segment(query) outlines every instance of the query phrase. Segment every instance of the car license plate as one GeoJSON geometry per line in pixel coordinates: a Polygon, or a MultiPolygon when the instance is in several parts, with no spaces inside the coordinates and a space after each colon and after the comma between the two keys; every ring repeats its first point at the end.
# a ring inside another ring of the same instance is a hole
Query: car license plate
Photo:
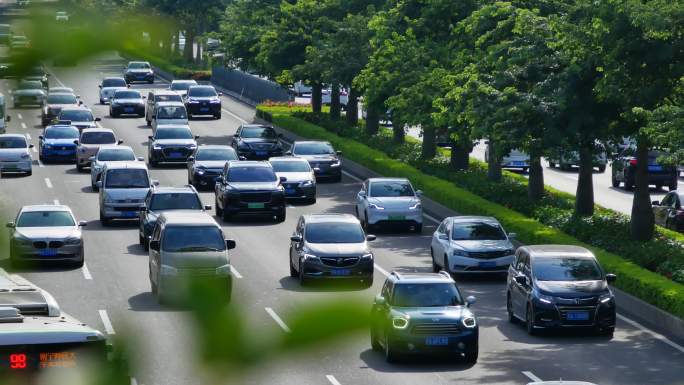
{"type": "Polygon", "coordinates": [[[169,154],[169,157],[175,158],[179,158],[183,156],[183,154],[179,152],[173,152],[169,154]]]}
{"type": "Polygon", "coordinates": [[[263,203],[248,203],[248,208],[253,209],[263,209],[265,206],[265,204],[263,203]]]}
{"type": "Polygon", "coordinates": [[[336,276],[348,276],[351,274],[351,270],[347,269],[336,269],[331,271],[331,275],[336,276]]]}
{"type": "Polygon", "coordinates": [[[5,164],[7,165],[2,165],[2,169],[10,170],[14,170],[18,168],[18,166],[13,164],[5,164]]]}
{"type": "Polygon", "coordinates": [[[487,268],[491,268],[496,267],[496,262],[492,261],[487,261],[485,262],[479,262],[478,265],[480,267],[487,268]]]}
{"type": "Polygon", "coordinates": [[[255,152],[257,156],[267,156],[268,152],[266,151],[257,151],[255,152]]]}
{"type": "Polygon", "coordinates": [[[123,211],[121,215],[122,215],[122,217],[130,218],[135,217],[137,216],[137,212],[133,211],[123,211]]]}
{"type": "Polygon", "coordinates": [[[285,188],[285,194],[290,195],[292,195],[296,193],[296,190],[293,188],[285,188]]]}
{"type": "Polygon", "coordinates": [[[525,163],[520,161],[513,161],[511,164],[514,166],[524,166],[525,163]]]}
{"type": "Polygon", "coordinates": [[[662,171],[662,166],[658,165],[649,165],[648,167],[648,171],[657,172],[662,171]]]}
{"type": "Polygon", "coordinates": [[[444,346],[448,345],[449,341],[449,338],[445,336],[430,336],[425,338],[425,345],[430,346],[444,346]]]}
{"type": "Polygon", "coordinates": [[[70,155],[74,152],[73,151],[67,150],[58,150],[60,151],[56,151],[57,155],[70,155]]]}
{"type": "Polygon", "coordinates": [[[405,220],[405,216],[401,215],[389,215],[388,218],[388,220],[393,221],[398,221],[405,220]]]}
{"type": "Polygon", "coordinates": [[[47,256],[45,257],[56,256],[57,254],[57,250],[51,249],[44,249],[46,250],[41,250],[39,253],[40,256],[47,256]]]}
{"type": "Polygon", "coordinates": [[[209,108],[207,107],[201,107],[200,110],[200,112],[208,112],[209,110],[209,108]]]}
{"type": "Polygon", "coordinates": [[[126,107],[125,109],[124,107],[124,112],[129,113],[130,113],[134,112],[134,108],[130,107],[126,107]]]}
{"type": "Polygon", "coordinates": [[[567,313],[567,320],[572,321],[585,321],[589,319],[589,313],[585,311],[571,311],[567,313]]]}

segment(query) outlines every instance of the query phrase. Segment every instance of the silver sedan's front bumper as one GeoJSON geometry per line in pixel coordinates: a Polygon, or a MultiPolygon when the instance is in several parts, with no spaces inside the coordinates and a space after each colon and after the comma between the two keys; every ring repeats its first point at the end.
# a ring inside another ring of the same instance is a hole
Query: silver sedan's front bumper
{"type": "Polygon", "coordinates": [[[63,240],[52,240],[48,242],[43,241],[29,242],[21,242],[13,241],[11,247],[11,256],[13,260],[20,261],[51,262],[77,262],[83,260],[84,254],[84,247],[82,239],[78,244],[65,244],[63,240]],[[61,243],[58,248],[55,243],[61,243]],[[41,242],[45,244],[45,248],[41,242]]]}
{"type": "Polygon", "coordinates": [[[412,222],[416,224],[422,224],[423,220],[423,216],[422,209],[417,209],[411,210],[407,208],[405,209],[389,209],[385,208],[384,210],[370,209],[366,210],[368,215],[367,222],[370,224],[398,222],[412,222]]]}
{"type": "Polygon", "coordinates": [[[0,172],[4,173],[15,172],[24,172],[24,173],[32,171],[32,159],[16,161],[0,161],[0,172]]]}

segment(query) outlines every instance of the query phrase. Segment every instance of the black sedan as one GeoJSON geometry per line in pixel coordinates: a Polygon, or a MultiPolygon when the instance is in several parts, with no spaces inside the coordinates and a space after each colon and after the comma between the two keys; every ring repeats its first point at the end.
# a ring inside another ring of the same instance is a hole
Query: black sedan
{"type": "Polygon", "coordinates": [[[148,147],[148,159],[150,166],[156,166],[160,163],[183,163],[188,161],[197,148],[197,140],[200,136],[194,136],[188,126],[182,125],[165,125],[158,126],[153,136],[149,136],[148,147]]]}
{"type": "Polygon", "coordinates": [[[188,183],[198,188],[213,188],[216,180],[221,174],[227,162],[233,160],[238,160],[238,157],[234,149],[229,146],[219,145],[202,145],[196,150],[195,154],[188,159],[188,183]]]}
{"type": "Polygon", "coordinates": [[[140,117],[145,116],[145,98],[138,90],[125,89],[115,91],[111,99],[110,106],[110,116],[114,118],[124,115],[134,115],[140,117]]]}
{"type": "Polygon", "coordinates": [[[677,231],[684,231],[684,210],[682,207],[682,202],[684,199],[684,194],[677,191],[671,191],[660,201],[652,201],[652,207],[656,224],[677,231]]]}
{"type": "Polygon", "coordinates": [[[238,155],[250,160],[265,160],[271,157],[283,156],[284,152],[283,145],[280,139],[282,135],[276,133],[273,127],[256,124],[243,124],[238,129],[232,139],[231,146],[237,151],[238,155]]]}

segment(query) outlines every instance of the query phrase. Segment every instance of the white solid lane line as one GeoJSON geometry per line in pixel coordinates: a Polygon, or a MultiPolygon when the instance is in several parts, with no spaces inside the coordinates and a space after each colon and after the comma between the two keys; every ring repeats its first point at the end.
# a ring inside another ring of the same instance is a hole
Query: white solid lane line
{"type": "Polygon", "coordinates": [[[86,280],[91,280],[93,279],[91,274],[88,268],[86,263],[84,262],[82,269],[82,272],[86,280]]]}
{"type": "Polygon", "coordinates": [[[326,379],[333,385],[341,385],[341,383],[332,375],[326,375],[326,379]]]}
{"type": "Polygon", "coordinates": [[[247,124],[248,122],[237,115],[228,110],[224,108],[222,108],[222,111],[230,115],[239,121],[243,124],[247,124]]]}
{"type": "Polygon", "coordinates": [[[114,335],[116,333],[115,332],[112,325],[107,313],[106,310],[99,310],[99,315],[105,328],[106,333],[110,335],[114,335]]]}
{"type": "MultiPolygon", "coordinates": [[[[39,167],[45,167],[43,163],[41,162],[43,161],[38,160],[39,167]]],[[[38,151],[36,150],[34,146],[35,153],[36,152],[38,151]]]]}
{"type": "Polygon", "coordinates": [[[27,140],[31,140],[31,135],[29,133],[25,133],[27,134],[25,135],[27,139],[27,140]]]}
{"type": "Polygon", "coordinates": [[[21,125],[22,129],[27,129],[27,127],[26,123],[22,122],[21,125]]]}
{"type": "Polygon", "coordinates": [[[617,314],[617,317],[621,320],[648,334],[653,338],[663,342],[677,350],[681,353],[684,353],[684,347],[672,341],[666,337],[656,332],[651,330],[637,322],[630,319],[620,314],[617,314]]]}
{"type": "Polygon", "coordinates": [[[385,276],[386,277],[390,276],[389,275],[389,273],[383,268],[376,264],[374,264],[375,269],[385,276]]]}
{"type": "Polygon", "coordinates": [[[286,325],[282,319],[277,315],[273,309],[269,307],[265,307],[265,310],[271,317],[281,328],[281,329],[287,333],[291,332],[290,328],[286,325]]]}
{"type": "Polygon", "coordinates": [[[239,279],[242,279],[243,277],[234,267],[232,264],[230,267],[232,275],[239,279]]]}
{"type": "Polygon", "coordinates": [[[138,385],[137,379],[135,377],[131,377],[130,380],[130,385],[138,385]]]}
{"type": "Polygon", "coordinates": [[[44,178],[45,183],[48,188],[53,188],[53,186],[49,178],[44,178]]]}
{"type": "Polygon", "coordinates": [[[344,170],[342,170],[342,173],[352,179],[358,182],[363,182],[363,180],[348,172],[344,170]]]}
{"type": "Polygon", "coordinates": [[[522,374],[529,378],[531,380],[535,382],[542,382],[542,380],[531,372],[529,371],[523,371],[522,374]]]}

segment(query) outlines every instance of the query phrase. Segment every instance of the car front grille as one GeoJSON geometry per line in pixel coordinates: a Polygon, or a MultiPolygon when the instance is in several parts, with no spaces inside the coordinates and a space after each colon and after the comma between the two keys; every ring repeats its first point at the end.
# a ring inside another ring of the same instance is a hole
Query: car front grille
{"type": "Polygon", "coordinates": [[[34,248],[39,249],[43,249],[47,248],[47,242],[43,241],[35,241],[37,242],[33,242],[33,244],[34,248]]]}
{"type": "Polygon", "coordinates": [[[269,192],[244,192],[240,194],[240,201],[246,203],[266,203],[271,201],[272,194],[269,192]]]}
{"type": "Polygon", "coordinates": [[[468,257],[478,259],[494,259],[504,257],[511,254],[510,251],[504,250],[500,250],[502,251],[498,251],[476,252],[468,252],[468,257]]]}
{"type": "Polygon", "coordinates": [[[433,324],[418,324],[413,326],[412,331],[413,334],[422,335],[450,335],[459,334],[461,331],[461,326],[457,323],[435,323],[433,324]]]}
{"type": "Polygon", "coordinates": [[[50,241],[49,244],[49,248],[59,248],[63,246],[64,244],[64,242],[60,241],[50,241]]]}
{"type": "Polygon", "coordinates": [[[142,203],[143,201],[143,199],[119,199],[121,200],[116,200],[116,203],[142,203]]]}
{"type": "Polygon", "coordinates": [[[116,207],[114,208],[118,211],[139,211],[141,207],[137,206],[124,206],[122,207],[116,207]]]}
{"type": "Polygon", "coordinates": [[[165,156],[169,156],[174,153],[179,153],[183,156],[189,156],[192,151],[192,150],[185,147],[166,147],[163,149],[163,153],[165,156]]]}
{"type": "Polygon", "coordinates": [[[273,149],[274,145],[269,143],[260,143],[258,144],[253,144],[251,145],[252,149],[257,150],[269,150],[273,149]]]}
{"type": "Polygon", "coordinates": [[[359,260],[359,257],[320,257],[321,261],[324,265],[334,267],[347,267],[352,266],[357,264],[359,260]]]}

